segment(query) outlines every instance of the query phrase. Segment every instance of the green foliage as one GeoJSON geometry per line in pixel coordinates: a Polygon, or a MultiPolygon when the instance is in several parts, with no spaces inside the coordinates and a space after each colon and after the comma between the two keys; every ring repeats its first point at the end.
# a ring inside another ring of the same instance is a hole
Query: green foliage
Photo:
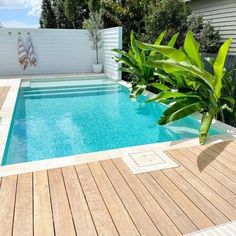
{"type": "Polygon", "coordinates": [[[100,11],[98,12],[90,12],[89,17],[89,19],[85,20],[83,24],[83,28],[88,30],[89,34],[89,38],[92,43],[92,47],[96,52],[97,65],[99,63],[98,52],[102,45],[102,32],[103,24],[102,15],[100,11]]]}
{"type": "Polygon", "coordinates": [[[224,122],[229,124],[235,127],[236,125],[236,103],[233,103],[233,101],[235,97],[235,88],[234,84],[233,75],[234,70],[228,70],[230,71],[225,71],[223,78],[222,101],[223,99],[224,103],[221,104],[222,110],[221,110],[219,115],[221,120],[224,122]]]}
{"type": "Polygon", "coordinates": [[[75,25],[76,14],[77,8],[79,4],[78,0],[64,0],[64,5],[65,13],[66,17],[73,23],[74,27],[75,25]]]}
{"type": "MultiPolygon", "coordinates": [[[[157,77],[157,72],[154,68],[149,66],[153,58],[163,58],[162,55],[156,55],[155,50],[146,51],[139,48],[137,43],[133,32],[131,32],[130,38],[130,42],[131,46],[129,51],[127,52],[123,50],[117,49],[112,50],[118,54],[122,57],[115,57],[116,61],[122,64],[120,70],[127,73],[131,75],[132,79],[132,90],[131,97],[135,97],[143,92],[147,87],[151,87],[159,91],[168,90],[168,87],[163,83],[162,83],[161,79],[156,83],[157,77]]],[[[156,46],[161,44],[167,32],[163,31],[156,40],[154,46],[156,46]]],[[[172,38],[169,43],[170,44],[174,45],[177,39],[178,35],[179,34],[175,34],[172,38]]],[[[158,72],[159,76],[165,72],[159,70],[158,72]]]]}
{"type": "Polygon", "coordinates": [[[110,0],[44,0],[42,6],[42,14],[40,24],[42,28],[73,28],[78,29],[82,28],[84,19],[88,18],[90,12],[102,12],[102,16],[105,28],[110,27],[119,26],[123,26],[123,47],[126,51],[130,45],[129,36],[132,30],[134,31],[138,38],[149,43],[153,43],[155,39],[161,32],[166,31],[166,34],[163,42],[167,43],[175,32],[179,32],[179,36],[176,45],[178,47],[183,45],[184,39],[188,29],[193,32],[195,37],[200,43],[200,49],[202,52],[213,53],[217,52],[219,48],[219,32],[214,30],[213,26],[209,23],[204,23],[201,16],[194,16],[190,17],[190,10],[187,4],[180,0],[121,0],[123,1],[110,0]]]}
{"type": "Polygon", "coordinates": [[[159,93],[148,101],[150,102],[155,101],[170,104],[159,120],[159,124],[164,125],[187,116],[196,112],[202,112],[202,120],[199,135],[199,140],[202,145],[205,141],[209,130],[213,120],[216,117],[226,108],[235,114],[235,100],[232,96],[232,91],[230,88],[230,80],[224,68],[226,58],[232,39],[227,40],[220,48],[217,56],[212,65],[213,71],[207,69],[200,53],[200,44],[195,40],[192,32],[188,32],[184,41],[183,48],[177,49],[170,45],[166,46],[158,44],[149,44],[136,41],[131,33],[131,51],[138,55],[132,58],[132,65],[123,60],[125,53],[126,52],[119,53],[123,56],[121,59],[117,58],[118,61],[126,65],[126,72],[130,73],[138,79],[137,87],[142,88],[139,92],[133,95],[140,95],[144,89],[155,84],[143,76],[148,74],[143,70],[143,74],[131,68],[137,67],[141,64],[145,64],[145,67],[151,67],[147,71],[152,70],[154,75],[158,75],[158,82],[155,83],[159,89],[159,93]],[[147,59],[144,55],[149,55],[147,59]],[[161,87],[164,83],[165,87],[161,87]],[[145,78],[145,84],[143,81],[145,78]]]}
{"type": "Polygon", "coordinates": [[[152,0],[148,6],[148,13],[145,18],[145,33],[142,38],[144,40],[152,43],[156,36],[160,34],[163,30],[167,30],[167,36],[165,40],[169,40],[171,36],[176,32],[180,32],[180,37],[178,38],[177,47],[182,46],[184,42],[185,36],[188,31],[192,31],[194,34],[194,36],[200,44],[200,51],[207,53],[216,53],[220,46],[220,36],[218,31],[214,29],[210,22],[204,22],[202,15],[190,16],[191,12],[188,4],[185,3],[181,0],[152,0]]]}
{"type": "Polygon", "coordinates": [[[54,0],[53,3],[53,10],[55,14],[56,20],[56,27],[58,28],[62,28],[63,30],[63,28],[67,29],[69,28],[73,28],[72,22],[66,17],[65,12],[64,4],[64,0],[54,0]]]}
{"type": "Polygon", "coordinates": [[[123,28],[123,47],[125,50],[128,49],[129,45],[129,36],[131,32],[132,31],[133,31],[139,36],[145,33],[145,20],[144,20],[147,10],[146,8],[149,1],[147,0],[125,0],[121,1],[111,0],[103,0],[102,2],[102,6],[104,22],[104,26],[107,27],[122,26],[123,28]]]}
{"type": "Polygon", "coordinates": [[[148,13],[145,18],[145,26],[146,36],[147,37],[143,38],[149,42],[153,42],[158,34],[159,35],[162,31],[167,30],[167,35],[166,40],[169,40],[174,33],[179,32],[180,36],[177,43],[177,46],[183,45],[184,36],[187,30],[187,20],[190,13],[189,7],[181,0],[151,0],[147,11],[148,13]]]}
{"type": "Polygon", "coordinates": [[[219,31],[215,30],[213,26],[212,26],[210,22],[205,22],[203,21],[203,17],[200,15],[192,15],[194,16],[190,16],[188,20],[188,30],[194,32],[194,36],[196,39],[200,44],[200,49],[202,52],[209,53],[215,53],[219,50],[220,44],[220,36],[219,31]]]}
{"type": "Polygon", "coordinates": [[[90,0],[88,6],[89,4],[89,10],[92,12],[97,12],[95,11],[99,12],[101,7],[101,0],[90,0]]]}
{"type": "Polygon", "coordinates": [[[85,2],[84,0],[64,0],[64,5],[65,15],[73,25],[73,28],[82,28],[84,17],[86,17],[86,15],[88,11],[88,6],[85,2]]]}
{"type": "Polygon", "coordinates": [[[88,2],[84,0],[44,0],[42,4],[42,11],[40,21],[41,28],[77,28],[75,29],[82,28],[82,27],[84,19],[87,19],[88,17],[89,12],[88,7],[88,2]]]}
{"type": "Polygon", "coordinates": [[[40,19],[40,27],[43,28],[56,28],[56,20],[55,15],[52,9],[51,0],[43,0],[42,3],[42,11],[40,19]]]}

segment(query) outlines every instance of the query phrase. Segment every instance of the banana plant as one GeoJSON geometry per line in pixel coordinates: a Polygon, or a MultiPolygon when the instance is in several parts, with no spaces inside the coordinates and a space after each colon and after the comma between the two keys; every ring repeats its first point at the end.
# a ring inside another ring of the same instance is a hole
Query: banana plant
{"type": "Polygon", "coordinates": [[[202,112],[202,117],[201,126],[199,134],[199,140],[201,144],[205,143],[207,136],[213,120],[220,111],[222,107],[226,104],[226,101],[234,105],[236,101],[231,97],[226,97],[222,94],[224,71],[224,66],[226,58],[232,39],[233,38],[228,39],[220,48],[213,66],[213,72],[211,72],[206,70],[199,50],[199,43],[194,38],[192,32],[188,32],[186,36],[183,48],[179,49],[168,46],[148,44],[140,42],[136,42],[140,49],[149,51],[151,50],[163,55],[163,59],[159,60],[152,59],[147,62],[147,65],[154,69],[159,69],[163,70],[168,74],[173,76],[177,80],[178,76],[181,75],[185,77],[186,81],[190,81],[186,85],[187,92],[174,91],[170,88],[162,91],[148,101],[155,101],[162,102],[167,100],[171,102],[171,106],[164,112],[159,121],[159,124],[164,125],[187,116],[196,112],[202,112]]]}
{"type": "MultiPolygon", "coordinates": [[[[161,75],[165,77],[167,76],[165,72],[150,66],[148,64],[151,60],[156,59],[163,59],[162,54],[157,53],[156,50],[143,50],[139,48],[133,32],[131,32],[130,41],[131,46],[129,51],[127,52],[123,50],[119,49],[113,49],[114,52],[118,53],[119,56],[115,57],[116,62],[123,64],[121,65],[120,70],[127,73],[132,76],[132,90],[131,97],[135,97],[141,95],[147,87],[153,87],[159,90],[165,90],[169,89],[165,84],[161,83],[161,75]],[[160,80],[157,82],[158,77],[160,80]]],[[[163,31],[158,37],[153,45],[160,45],[162,42],[166,34],[166,31],[163,31]]],[[[171,39],[168,44],[170,46],[174,46],[178,37],[178,34],[175,34],[171,39]]]]}

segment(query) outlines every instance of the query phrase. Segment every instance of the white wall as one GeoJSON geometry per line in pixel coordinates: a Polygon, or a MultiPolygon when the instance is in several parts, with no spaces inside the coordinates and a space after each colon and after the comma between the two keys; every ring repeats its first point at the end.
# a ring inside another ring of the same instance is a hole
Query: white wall
{"type": "Polygon", "coordinates": [[[232,55],[236,55],[236,0],[207,0],[209,1],[203,0],[191,0],[191,8],[193,12],[193,14],[201,14],[203,15],[205,20],[210,21],[215,28],[219,30],[221,35],[222,41],[223,41],[229,38],[229,37],[233,37],[233,42],[231,46],[231,53],[232,55]]]}
{"type": "Polygon", "coordinates": [[[122,28],[120,27],[115,27],[113,28],[109,28],[104,30],[103,33],[103,51],[104,57],[103,55],[104,63],[104,72],[111,77],[111,78],[120,80],[121,78],[121,73],[118,69],[120,65],[116,63],[114,59],[112,58],[117,54],[111,51],[113,49],[121,49],[122,47],[122,28]]]}
{"type": "MultiPolygon", "coordinates": [[[[96,62],[95,52],[91,47],[91,43],[88,38],[88,32],[84,30],[56,29],[16,29],[4,28],[0,30],[0,75],[13,75],[36,74],[70,73],[81,73],[92,72],[92,68],[91,65],[96,62]],[[18,31],[25,43],[29,32],[38,62],[38,66],[28,66],[25,72],[18,63],[18,52],[17,45],[18,31]]],[[[120,28],[104,29],[104,42],[103,46],[105,50],[101,49],[99,54],[101,64],[104,60],[104,56],[110,56],[109,48],[113,48],[110,40],[107,39],[111,33],[114,40],[114,48],[117,48],[121,43],[122,38],[118,39],[120,30],[120,28]]],[[[118,79],[118,73],[110,73],[117,70],[117,65],[114,63],[112,68],[110,59],[105,59],[105,71],[115,79],[118,79]]]]}

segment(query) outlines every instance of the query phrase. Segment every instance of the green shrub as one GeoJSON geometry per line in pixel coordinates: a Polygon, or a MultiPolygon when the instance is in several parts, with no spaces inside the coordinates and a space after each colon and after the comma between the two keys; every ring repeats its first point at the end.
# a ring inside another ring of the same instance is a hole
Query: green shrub
{"type": "Polygon", "coordinates": [[[191,16],[191,12],[188,4],[185,3],[181,0],[166,0],[162,1],[158,0],[153,0],[148,6],[147,15],[145,18],[145,34],[143,34],[142,40],[147,42],[152,43],[155,39],[162,31],[167,30],[167,36],[165,40],[168,41],[173,34],[177,32],[180,34],[177,43],[178,47],[182,46],[186,35],[187,31],[191,31],[194,33],[194,37],[198,40],[201,46],[200,51],[207,53],[216,53],[220,46],[220,36],[218,31],[212,26],[210,22],[204,22],[202,15],[191,16]]]}
{"type": "Polygon", "coordinates": [[[203,21],[203,17],[200,15],[192,15],[194,16],[190,16],[187,23],[188,25],[188,30],[192,31],[194,34],[194,36],[196,39],[200,44],[200,49],[202,52],[209,53],[215,53],[219,50],[220,44],[220,36],[219,31],[215,30],[213,26],[212,26],[210,22],[205,22],[203,21]]]}
{"type": "Polygon", "coordinates": [[[181,0],[163,0],[165,1],[157,0],[151,0],[147,8],[148,13],[145,18],[145,26],[146,36],[144,36],[148,42],[153,43],[155,39],[162,31],[166,30],[167,34],[166,41],[168,41],[173,34],[177,32],[180,34],[177,42],[177,46],[183,45],[184,38],[187,30],[187,21],[190,14],[190,10],[188,5],[181,0]]]}

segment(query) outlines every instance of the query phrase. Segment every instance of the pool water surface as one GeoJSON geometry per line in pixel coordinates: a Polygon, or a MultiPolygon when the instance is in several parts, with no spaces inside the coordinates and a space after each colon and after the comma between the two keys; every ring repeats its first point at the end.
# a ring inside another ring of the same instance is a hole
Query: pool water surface
{"type": "MultiPolygon", "coordinates": [[[[99,151],[125,147],[164,142],[197,137],[200,124],[194,117],[190,116],[166,126],[162,126],[158,125],[157,121],[162,113],[166,108],[162,104],[144,102],[148,99],[144,96],[140,96],[136,101],[132,101],[129,97],[129,93],[128,89],[116,83],[109,81],[110,82],[98,84],[88,84],[84,83],[80,85],[66,86],[55,86],[49,87],[45,86],[29,87],[22,87],[19,92],[14,114],[2,165],[33,161],[99,151]]],[[[220,134],[222,132],[215,129],[210,129],[210,135],[220,134]]]]}

